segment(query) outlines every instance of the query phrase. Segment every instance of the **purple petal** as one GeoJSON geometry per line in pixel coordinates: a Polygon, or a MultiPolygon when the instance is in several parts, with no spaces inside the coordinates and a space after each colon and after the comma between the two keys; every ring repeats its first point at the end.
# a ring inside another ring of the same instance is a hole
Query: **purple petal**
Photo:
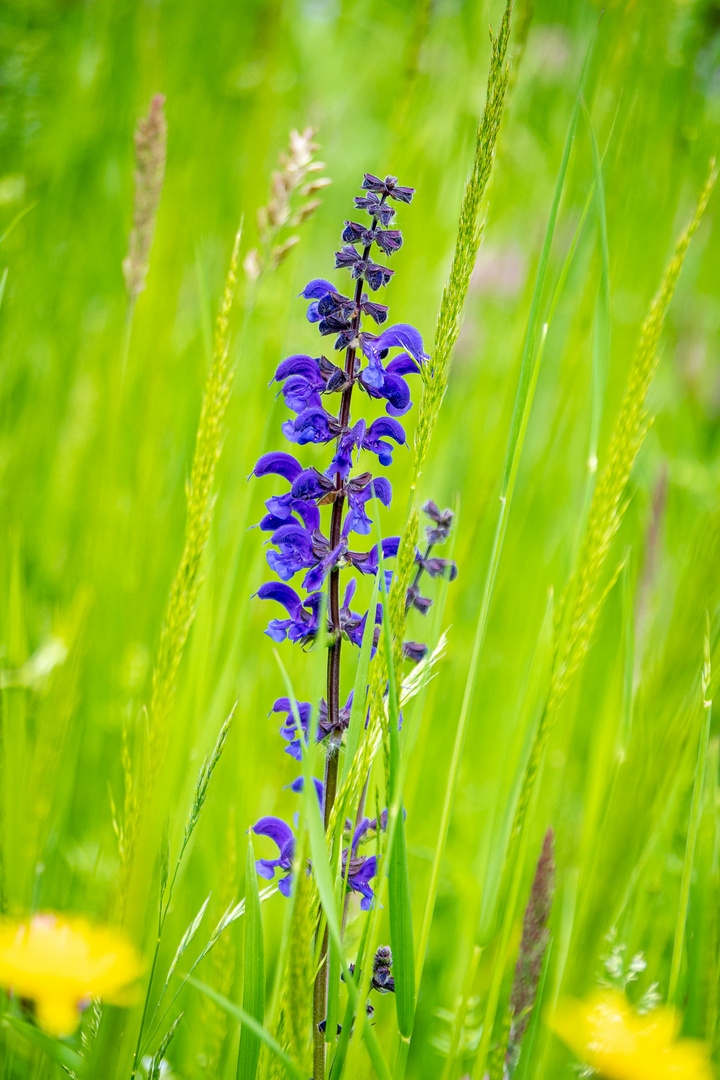
{"type": "Polygon", "coordinates": [[[258,859],[255,864],[257,873],[266,880],[272,880],[275,875],[275,870],[280,860],[268,860],[258,859]]]}
{"type": "Polygon", "coordinates": [[[281,381],[292,375],[299,375],[320,386],[324,385],[319,372],[318,360],[304,354],[296,354],[282,361],[276,371],[273,381],[281,381]]]}
{"type": "Polygon", "coordinates": [[[349,582],[346,588],[343,600],[343,608],[349,609],[351,603],[357,587],[357,580],[353,577],[349,582]]]}
{"type": "Polygon", "coordinates": [[[318,300],[331,292],[336,291],[334,285],[325,279],[312,279],[299,295],[307,299],[318,300]]]}
{"type": "MultiPolygon", "coordinates": [[[[323,806],[324,790],[323,782],[317,778],[313,777],[313,781],[321,808],[323,806]]],[[[302,793],[304,790],[304,777],[300,776],[290,785],[291,791],[298,793],[302,793]]]]}
{"type": "Polygon", "coordinates": [[[258,477],[273,473],[280,475],[292,483],[303,470],[301,465],[292,455],[282,452],[272,452],[262,456],[257,463],[253,471],[254,475],[258,477]]]}
{"type": "Polygon", "coordinates": [[[414,359],[406,352],[395,356],[388,364],[386,370],[390,373],[401,376],[409,374],[420,374],[420,368],[414,359]]]}
{"type": "MultiPolygon", "coordinates": [[[[277,845],[282,855],[292,843],[294,845],[294,836],[289,825],[280,818],[269,816],[261,818],[251,829],[255,834],[269,837],[277,845]]],[[[268,863],[267,859],[262,862],[268,863]]]]}
{"type": "Polygon", "coordinates": [[[296,618],[303,606],[299,596],[293,589],[284,584],[272,582],[263,585],[258,589],[257,596],[262,599],[270,599],[275,600],[284,606],[292,618],[296,618]]]}
{"type": "Polygon", "coordinates": [[[370,856],[364,863],[358,871],[353,877],[353,881],[358,884],[367,885],[371,879],[375,877],[377,873],[377,861],[376,856],[370,856]]]}
{"type": "Polygon", "coordinates": [[[281,894],[287,898],[291,897],[292,879],[290,874],[286,878],[279,880],[278,887],[281,894]]]}
{"type": "Polygon", "coordinates": [[[401,445],[405,443],[406,438],[404,429],[400,423],[392,418],[388,417],[380,417],[371,424],[363,441],[365,445],[369,444],[376,441],[380,438],[387,437],[391,438],[401,445]]]}
{"type": "Polygon", "coordinates": [[[379,358],[380,353],[394,347],[400,347],[407,350],[416,361],[420,364],[427,358],[424,349],[422,338],[418,331],[410,325],[401,323],[391,326],[385,330],[371,342],[366,343],[363,350],[369,358],[379,358]]]}

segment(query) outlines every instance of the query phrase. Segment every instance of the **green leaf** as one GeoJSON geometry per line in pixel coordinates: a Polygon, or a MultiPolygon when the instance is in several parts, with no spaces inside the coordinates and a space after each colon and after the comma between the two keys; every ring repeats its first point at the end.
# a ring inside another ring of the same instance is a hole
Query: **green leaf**
{"type": "Polygon", "coordinates": [[[269,1032],[252,1016],[242,1008],[194,977],[189,977],[188,982],[230,1015],[236,1019],[245,1027],[250,1029],[283,1063],[288,1073],[296,1080],[307,1080],[305,1074],[275,1040],[269,1032]]]}
{"type": "Polygon", "coordinates": [[[389,914],[398,1027],[402,1036],[409,1038],[412,1033],[414,1020],[415,990],[414,955],[410,892],[404,820],[401,814],[396,822],[394,843],[389,866],[389,914]]]}
{"type": "MultiPolygon", "coordinates": [[[[249,839],[247,849],[244,948],[243,1010],[261,1026],[264,1018],[265,981],[264,968],[264,946],[261,910],[252,841],[249,839]]],[[[255,1080],[261,1044],[261,1038],[251,1025],[243,1024],[240,1040],[237,1065],[237,1080],[255,1080]]]]}

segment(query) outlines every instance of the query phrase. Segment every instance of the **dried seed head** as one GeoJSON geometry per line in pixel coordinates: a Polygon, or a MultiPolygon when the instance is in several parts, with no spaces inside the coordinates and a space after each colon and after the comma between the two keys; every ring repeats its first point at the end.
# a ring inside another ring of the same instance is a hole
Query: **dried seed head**
{"type": "Polygon", "coordinates": [[[127,292],[130,300],[134,300],[145,287],[157,212],[164,180],[166,159],[167,129],[164,107],[165,96],[157,93],[151,101],[147,117],[139,119],[135,134],[135,194],[132,230],[130,234],[128,254],[122,264],[127,292]]]}
{"type": "Polygon", "coordinates": [[[542,967],[550,936],[547,924],[550,916],[555,886],[554,831],[549,828],[545,836],[523,921],[523,931],[510,1000],[510,1008],[513,1018],[511,1025],[506,1058],[509,1074],[513,1073],[519,1058],[522,1040],[528,1025],[531,1011],[535,1002],[542,967]]]}
{"type": "Polygon", "coordinates": [[[283,232],[289,226],[294,228],[301,225],[310,218],[320,204],[320,199],[310,199],[297,207],[297,196],[307,199],[309,195],[321,190],[331,183],[329,178],[317,177],[308,181],[308,175],[322,170],[325,164],[313,160],[313,155],[320,146],[313,141],[314,131],[311,127],[301,132],[294,130],[290,132],[288,149],[279,155],[280,168],[272,173],[269,198],[266,204],[257,211],[257,220],[260,244],[245,260],[244,265],[249,281],[257,280],[265,269],[278,267],[298,240],[297,236],[284,237],[283,232]]]}

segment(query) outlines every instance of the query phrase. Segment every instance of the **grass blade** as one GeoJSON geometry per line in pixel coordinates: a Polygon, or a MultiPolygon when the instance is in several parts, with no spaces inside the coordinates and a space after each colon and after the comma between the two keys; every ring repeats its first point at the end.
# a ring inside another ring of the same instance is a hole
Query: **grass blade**
{"type": "Polygon", "coordinates": [[[709,621],[704,645],[705,657],[702,675],[702,704],[704,715],[700,735],[684,860],[681,882],[680,899],[677,917],[668,987],[668,1004],[673,1005],[677,995],[689,901],[691,879],[701,810],[703,785],[705,777],[708,746],[712,714],[712,699],[707,697],[711,675],[709,631],[709,621]]]}
{"type": "Polygon", "coordinates": [[[200,926],[211,897],[209,893],[195,917],[184,933],[179,944],[165,980],[165,987],[169,984],[179,961],[194,938],[200,926]]]}
{"type": "MultiPolygon", "coordinates": [[[[248,840],[247,848],[244,947],[243,1010],[261,1025],[264,1017],[265,979],[264,970],[264,948],[261,909],[252,840],[248,840]]],[[[261,1040],[257,1033],[246,1024],[242,1025],[237,1064],[237,1080],[255,1080],[261,1045],[261,1040]]]]}

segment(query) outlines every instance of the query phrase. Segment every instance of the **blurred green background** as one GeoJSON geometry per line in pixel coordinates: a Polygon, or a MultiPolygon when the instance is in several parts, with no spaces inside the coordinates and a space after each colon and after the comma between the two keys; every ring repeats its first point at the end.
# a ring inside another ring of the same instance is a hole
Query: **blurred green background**
{"type": "MultiPolygon", "coordinates": [[[[241,286],[234,316],[236,372],[199,613],[182,663],[161,801],[174,836],[182,828],[199,764],[236,698],[237,716],[178,890],[168,931],[168,955],[210,889],[212,920],[244,889],[245,831],[263,813],[293,814],[295,796],[281,789],[296,776],[268,713],[280,686],[265,625],[270,611],[249,596],[269,575],[257,531],[269,485],[246,480],[259,454],[281,446],[282,405],[266,387],[281,357],[318,348],[297,294],[310,277],[331,276],[334,250],[363,172],[392,173],[418,193],[400,215],[405,241],[388,294],[392,320],[413,323],[430,346],[487,79],[490,22],[498,26],[503,6],[478,0],[179,0],[5,1],[0,12],[0,236],[23,207],[27,212],[0,244],[0,271],[8,268],[0,319],[0,617],[5,755],[3,818],[6,911],[56,908],[115,918],[120,868],[109,797],[122,803],[121,732],[136,746],[162,617],[183,541],[185,495],[214,318],[235,231],[244,215],[244,251],[255,243],[255,216],[291,127],[314,126],[332,184],[289,259],[266,282],[247,321],[241,286]],[[126,369],[120,366],[125,300],[121,268],[132,218],[134,125],[158,90],[167,96],[168,162],[147,289],[138,301],[126,369]]],[[[699,675],[706,610],[714,617],[720,597],[720,297],[716,194],[689,255],[668,320],[650,409],[657,416],[628,490],[629,509],[611,561],[627,560],[549,746],[533,826],[533,852],[551,823],[557,832],[558,890],[552,924],[558,938],[572,924],[563,989],[581,995],[593,986],[606,935],[622,905],[621,939],[649,961],[638,987],[666,987],[700,714],[699,675]]],[[[521,63],[515,67],[490,193],[486,228],[445,401],[421,483],[423,497],[460,508],[455,556],[461,573],[448,594],[449,649],[429,693],[407,789],[410,869],[419,922],[486,565],[530,295],[582,62],[601,4],[538,0],[521,63]]],[[[412,1077],[437,1077],[443,1061],[434,1041],[447,1029],[435,1009],[453,1009],[480,920],[484,878],[501,830],[528,720],[522,702],[551,587],[561,594],[574,551],[586,477],[593,321],[600,269],[597,218],[590,212],[548,338],[497,586],[456,798],[410,1062],[412,1077]]],[[[612,346],[602,426],[605,436],[615,415],[644,312],[705,177],[720,125],[720,7],[716,0],[609,0],[600,25],[586,98],[604,160],[612,307],[612,346]]],[[[687,1032],[706,1036],[717,994],[716,788],[706,792],[682,986],[687,1032]]],[[[190,994],[170,1058],[178,1077],[222,1076],[232,1065],[233,1025],[190,994]]],[[[590,141],[581,117],[552,253],[550,287],[554,287],[593,181],[590,141]]],[[[200,976],[232,996],[241,982],[240,922],[200,976]]],[[[391,479],[397,496],[383,531],[401,526],[412,456],[398,450],[391,479]]],[[[286,646],[282,652],[300,696],[310,688],[305,657],[286,646]]],[[[268,955],[276,949],[283,900],[275,897],[265,911],[268,955]]],[[[536,1075],[556,1075],[566,1051],[547,1043],[536,1075]]],[[[393,1021],[385,998],[376,1010],[379,1033],[393,1021]]],[[[527,0],[517,0],[516,26],[528,15],[527,0]]],[[[409,634],[423,637],[417,614],[409,634]]]]}

